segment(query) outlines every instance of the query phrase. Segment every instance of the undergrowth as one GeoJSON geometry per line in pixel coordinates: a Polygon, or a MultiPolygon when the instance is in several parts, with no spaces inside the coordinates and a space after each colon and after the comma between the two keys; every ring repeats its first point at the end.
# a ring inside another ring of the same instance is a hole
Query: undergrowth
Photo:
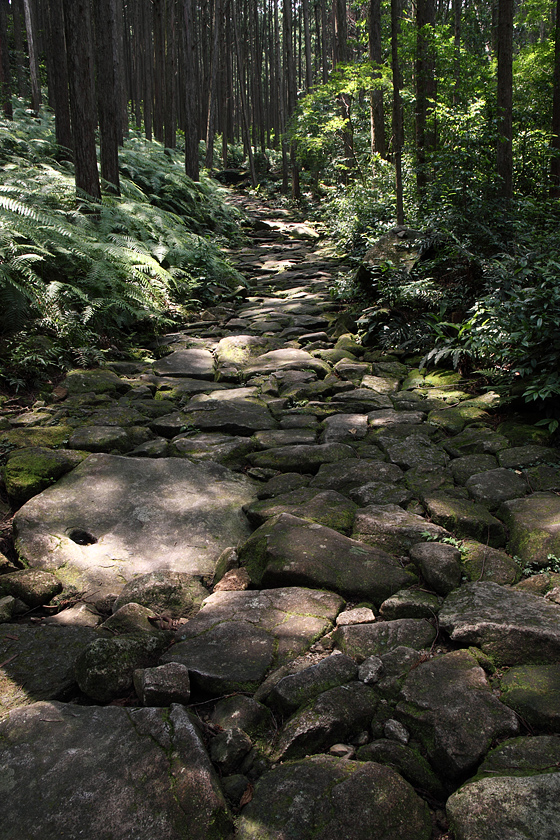
{"type": "Polygon", "coordinates": [[[232,294],[244,280],[224,259],[218,247],[238,234],[238,215],[221,200],[218,187],[208,179],[195,183],[185,176],[181,154],[132,135],[121,152],[121,197],[105,196],[100,206],[84,199],[77,208],[72,165],[59,157],[49,118],[35,119],[19,111],[13,124],[0,121],[0,163],[2,170],[0,189],[0,378],[12,388],[22,387],[51,369],[99,363],[105,354],[133,330],[147,329],[156,333],[189,314],[232,294]]]}

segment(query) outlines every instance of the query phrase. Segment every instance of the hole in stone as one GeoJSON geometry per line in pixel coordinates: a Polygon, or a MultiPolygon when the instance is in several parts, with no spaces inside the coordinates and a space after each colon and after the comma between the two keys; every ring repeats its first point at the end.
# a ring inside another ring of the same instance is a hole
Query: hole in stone
{"type": "Polygon", "coordinates": [[[77,528],[69,530],[68,534],[69,538],[77,544],[80,545],[89,545],[97,543],[97,539],[87,531],[85,529],[77,528]]]}

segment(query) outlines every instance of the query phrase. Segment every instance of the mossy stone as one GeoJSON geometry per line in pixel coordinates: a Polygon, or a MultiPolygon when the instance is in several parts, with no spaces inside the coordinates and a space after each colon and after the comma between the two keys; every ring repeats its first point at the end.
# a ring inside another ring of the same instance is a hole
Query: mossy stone
{"type": "Polygon", "coordinates": [[[58,448],[68,443],[69,438],[73,431],[72,427],[64,423],[56,426],[24,428],[16,429],[2,433],[0,437],[0,444],[8,444],[15,448],[38,447],[58,448]]]}
{"type": "Polygon", "coordinates": [[[52,450],[45,447],[30,447],[11,454],[4,469],[4,479],[8,495],[13,503],[22,504],[52,484],[76,466],[87,456],[86,452],[71,450],[52,450]]]}
{"type": "Polygon", "coordinates": [[[529,443],[546,446],[550,443],[551,435],[547,429],[514,420],[508,420],[503,422],[497,427],[497,431],[508,439],[512,446],[516,447],[525,445],[529,443]]]}
{"type": "Polygon", "coordinates": [[[130,389],[130,385],[113,372],[107,369],[95,369],[91,370],[76,370],[70,371],[62,384],[67,389],[70,396],[88,393],[102,394],[111,393],[124,393],[130,389]]]}
{"type": "Polygon", "coordinates": [[[521,569],[518,563],[503,550],[495,549],[474,540],[464,540],[461,545],[461,549],[463,557],[463,567],[470,580],[475,581],[481,580],[490,581],[503,585],[513,585],[520,579],[521,569]]]}
{"type": "Polygon", "coordinates": [[[540,665],[526,665],[510,668],[504,675],[501,681],[502,694],[501,701],[516,711],[524,721],[537,730],[560,732],[560,670],[557,663],[540,665]]]}
{"type": "Polygon", "coordinates": [[[155,665],[163,651],[171,644],[172,634],[154,630],[154,633],[139,633],[119,636],[112,638],[99,638],[90,643],[77,659],[75,668],[76,680],[81,690],[89,697],[101,703],[109,702],[132,688],[134,670],[155,665]]]}
{"type": "Polygon", "coordinates": [[[442,493],[434,493],[425,497],[424,501],[431,520],[452,532],[458,537],[470,537],[495,547],[499,547],[505,545],[507,534],[505,526],[496,518],[490,514],[486,508],[479,504],[468,500],[450,497],[442,493]]]}

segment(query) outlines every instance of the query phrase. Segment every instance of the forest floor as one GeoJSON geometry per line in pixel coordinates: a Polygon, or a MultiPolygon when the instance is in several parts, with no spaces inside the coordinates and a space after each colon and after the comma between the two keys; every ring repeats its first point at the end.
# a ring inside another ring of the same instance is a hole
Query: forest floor
{"type": "Polygon", "coordinates": [[[0,427],[6,497],[0,561],[0,774],[3,838],[152,840],[385,838],[389,840],[557,838],[560,795],[560,456],[533,427],[497,415],[496,395],[474,393],[455,371],[424,372],[357,339],[355,321],[331,293],[340,265],[329,243],[283,208],[231,193],[251,219],[248,242],[229,254],[249,283],[245,298],[208,308],[197,321],[157,340],[157,360],[114,362],[101,369],[71,371],[45,401],[4,403],[0,427]]]}

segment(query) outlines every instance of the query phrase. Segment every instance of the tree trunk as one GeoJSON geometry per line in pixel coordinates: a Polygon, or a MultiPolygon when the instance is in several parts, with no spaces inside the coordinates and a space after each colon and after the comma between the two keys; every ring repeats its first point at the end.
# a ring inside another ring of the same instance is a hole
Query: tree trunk
{"type": "MultiPolygon", "coordinates": [[[[283,11],[284,33],[286,64],[285,70],[287,83],[287,108],[288,118],[292,115],[295,109],[297,101],[297,89],[296,72],[293,49],[292,32],[292,0],[283,0],[283,11]]],[[[292,140],[290,152],[290,157],[292,177],[292,198],[296,201],[300,199],[300,191],[299,170],[296,157],[296,141],[292,140]]]]}
{"type": "MultiPolygon", "coordinates": [[[[384,159],[386,156],[385,126],[384,113],[383,90],[374,86],[370,94],[371,143],[372,156],[377,153],[384,159]]],[[[374,83],[381,78],[380,70],[382,62],[381,13],[381,0],[370,0],[369,7],[368,32],[369,36],[369,56],[373,69],[372,75],[374,83]]]]}
{"type": "Polygon", "coordinates": [[[499,191],[502,198],[511,199],[513,186],[512,135],[512,88],[513,80],[512,69],[514,0],[499,0],[498,13],[498,50],[497,57],[498,61],[497,78],[497,173],[500,180],[499,191]]]}
{"type": "Polygon", "coordinates": [[[96,120],[94,85],[93,52],[92,30],[89,0],[64,0],[64,8],[68,69],[70,102],[74,139],[76,189],[78,193],[82,192],[95,200],[101,200],[101,194],[97,164],[95,138],[96,120]]]}
{"type": "Polygon", "coordinates": [[[454,78],[453,105],[458,106],[460,98],[461,80],[461,22],[462,0],[452,0],[453,4],[454,26],[454,49],[455,53],[454,64],[454,78]]]}
{"type": "Polygon", "coordinates": [[[302,5],[304,30],[306,67],[306,92],[309,92],[313,85],[313,69],[312,62],[311,39],[309,11],[309,0],[303,0],[303,7],[302,5]]]}
{"type": "Polygon", "coordinates": [[[243,82],[243,65],[240,48],[240,39],[238,27],[237,17],[235,13],[235,4],[232,5],[232,23],[234,34],[237,61],[239,84],[239,89],[241,102],[242,120],[244,140],[248,155],[252,186],[256,188],[257,182],[253,152],[251,144],[249,115],[245,89],[243,82]]]}
{"type": "Polygon", "coordinates": [[[118,149],[119,143],[120,111],[117,93],[115,66],[116,32],[116,7],[115,0],[97,0],[93,5],[96,41],[96,86],[99,121],[101,174],[103,179],[112,185],[113,192],[120,195],[118,149]]]}
{"type": "Polygon", "coordinates": [[[435,99],[435,72],[433,48],[433,40],[435,17],[435,11],[433,0],[417,0],[417,11],[416,15],[417,31],[416,78],[416,120],[417,186],[420,197],[424,195],[428,181],[427,164],[427,154],[434,150],[434,132],[428,125],[429,110],[433,112],[433,105],[429,103],[435,99]]]}
{"type": "Polygon", "coordinates": [[[402,83],[398,51],[400,30],[400,0],[391,0],[391,41],[393,88],[393,155],[395,170],[396,206],[397,225],[404,225],[404,220],[402,173],[403,119],[402,110],[401,91],[402,83]]]}
{"type": "Polygon", "coordinates": [[[148,4],[146,0],[142,0],[141,5],[140,23],[141,25],[141,50],[143,69],[143,77],[144,129],[146,140],[152,141],[153,95],[153,48],[151,22],[151,17],[148,4]]]}
{"type": "Polygon", "coordinates": [[[23,16],[22,5],[22,0],[12,0],[11,4],[13,19],[13,29],[16,67],[17,95],[23,99],[25,96],[25,79],[24,75],[25,57],[22,20],[23,16]]]}
{"type": "Polygon", "coordinates": [[[167,148],[176,148],[176,63],[177,59],[176,38],[175,0],[167,0],[166,6],[165,29],[166,44],[165,67],[165,113],[164,120],[165,124],[164,137],[164,143],[167,148]]]}
{"type": "Polygon", "coordinates": [[[56,141],[60,146],[72,151],[73,147],[73,140],[71,122],[68,83],[68,74],[65,37],[64,30],[64,13],[62,0],[48,0],[48,25],[49,29],[47,38],[49,46],[47,52],[49,60],[49,82],[52,87],[52,94],[54,101],[56,141]]]}
{"type": "Polygon", "coordinates": [[[23,0],[24,12],[28,46],[31,86],[31,102],[32,110],[38,113],[42,104],[39,76],[39,67],[35,31],[33,17],[33,10],[31,4],[31,0],[23,0]]]}
{"type": "Polygon", "coordinates": [[[164,0],[153,0],[153,21],[154,43],[154,100],[153,119],[154,137],[160,142],[164,142],[164,114],[163,107],[165,91],[164,54],[163,9],[164,0]]]}
{"type": "Polygon", "coordinates": [[[7,32],[7,0],[0,0],[0,80],[3,112],[6,119],[13,120],[13,113],[11,93],[11,78],[8,41],[7,32]]]}
{"type": "Polygon", "coordinates": [[[199,143],[198,116],[199,112],[197,103],[198,77],[196,57],[196,45],[194,33],[193,0],[183,0],[184,26],[185,82],[185,167],[186,175],[195,181],[199,181],[199,168],[198,147],[199,143]]]}
{"type": "Polygon", "coordinates": [[[552,136],[551,143],[551,152],[552,150],[550,176],[551,174],[550,196],[553,198],[560,198],[560,0],[557,0],[556,5],[555,36],[555,54],[553,84],[552,136]]]}
{"type": "Polygon", "coordinates": [[[217,90],[218,68],[220,63],[219,48],[219,39],[221,16],[221,0],[214,0],[213,6],[212,31],[212,47],[211,60],[210,83],[208,94],[208,104],[206,134],[206,155],[205,162],[206,168],[212,171],[213,167],[215,126],[217,105],[217,90]]]}

